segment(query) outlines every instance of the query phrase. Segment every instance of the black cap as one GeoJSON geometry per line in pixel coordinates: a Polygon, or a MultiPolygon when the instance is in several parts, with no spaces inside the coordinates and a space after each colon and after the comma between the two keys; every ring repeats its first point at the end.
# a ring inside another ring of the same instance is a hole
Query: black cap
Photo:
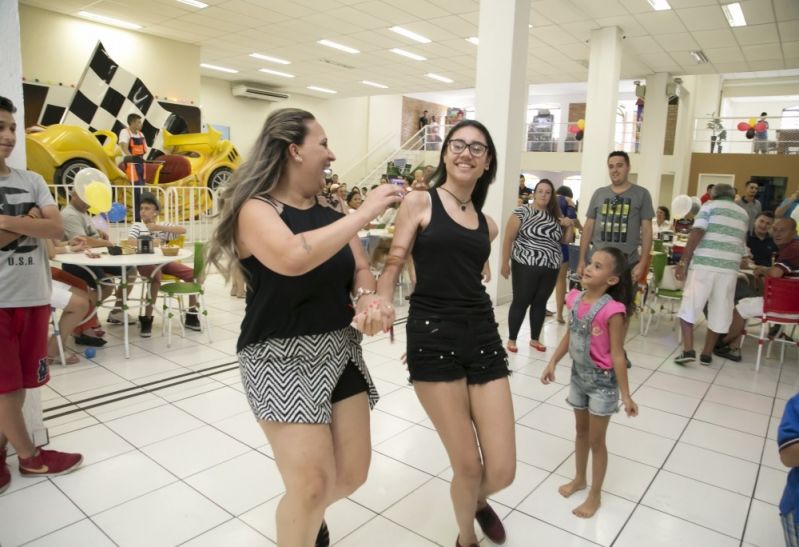
{"type": "Polygon", "coordinates": [[[142,192],[140,199],[140,204],[147,203],[154,205],[157,211],[160,211],[160,204],[156,197],[152,193],[148,192],[142,192]]]}

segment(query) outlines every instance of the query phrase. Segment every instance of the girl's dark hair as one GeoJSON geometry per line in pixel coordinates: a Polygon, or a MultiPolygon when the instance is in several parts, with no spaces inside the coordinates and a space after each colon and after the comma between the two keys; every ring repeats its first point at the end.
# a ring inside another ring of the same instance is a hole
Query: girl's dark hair
{"type": "Polygon", "coordinates": [[[533,190],[533,194],[537,191],[538,187],[542,184],[549,186],[551,191],[550,199],[546,209],[550,216],[557,220],[561,218],[562,214],[555,192],[553,183],[549,179],[543,178],[535,186],[533,190]]]}
{"type": "Polygon", "coordinates": [[[627,267],[627,257],[623,252],[614,247],[606,247],[595,251],[607,253],[613,258],[614,262],[613,274],[619,278],[619,282],[609,287],[607,293],[616,301],[625,304],[626,312],[629,317],[632,312],[633,307],[632,303],[634,295],[633,280],[632,281],[631,269],[627,267]]]}
{"type": "Polygon", "coordinates": [[[349,206],[349,202],[353,199],[353,197],[357,195],[357,196],[361,197],[361,196],[360,192],[359,192],[354,189],[347,194],[346,199],[347,200],[345,200],[349,206]]]}
{"type": "Polygon", "coordinates": [[[665,216],[665,220],[671,220],[670,217],[670,210],[665,206],[659,206],[658,209],[659,210],[663,211],[665,216]]]}
{"type": "Polygon", "coordinates": [[[477,120],[466,119],[459,122],[452,127],[447,134],[442,144],[439,161],[436,171],[431,175],[430,187],[433,188],[443,185],[447,181],[446,166],[444,160],[445,155],[448,150],[448,146],[453,134],[464,127],[474,127],[484,134],[488,148],[486,154],[490,156],[488,168],[478,179],[471,196],[472,202],[476,210],[480,211],[486,200],[489,185],[493,182],[496,176],[498,161],[496,148],[489,132],[485,126],[477,120]]]}

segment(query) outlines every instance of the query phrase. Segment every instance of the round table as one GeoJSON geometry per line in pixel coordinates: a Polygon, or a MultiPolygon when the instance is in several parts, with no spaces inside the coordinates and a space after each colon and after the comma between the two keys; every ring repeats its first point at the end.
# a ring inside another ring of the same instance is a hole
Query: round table
{"type": "Polygon", "coordinates": [[[156,266],[150,277],[158,273],[163,266],[169,263],[183,260],[191,257],[193,252],[181,248],[176,256],[167,256],[162,254],[159,248],[153,254],[109,255],[107,248],[96,248],[91,251],[101,256],[94,258],[83,252],[58,254],[54,260],[63,264],[70,264],[82,267],[98,282],[98,290],[100,282],[90,267],[110,268],[114,267],[122,269],[122,282],[123,288],[122,293],[124,340],[124,349],[125,357],[129,359],[129,334],[128,329],[129,325],[127,311],[127,291],[124,286],[126,281],[129,268],[135,268],[141,266],[156,266]]]}

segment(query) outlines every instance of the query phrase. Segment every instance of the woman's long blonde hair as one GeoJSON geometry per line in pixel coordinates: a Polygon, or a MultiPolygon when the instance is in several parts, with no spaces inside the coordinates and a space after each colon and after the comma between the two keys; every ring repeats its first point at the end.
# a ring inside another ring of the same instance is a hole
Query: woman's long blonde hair
{"type": "Polygon", "coordinates": [[[256,197],[267,198],[269,193],[274,189],[281,177],[288,157],[288,148],[290,144],[302,145],[308,132],[308,123],[316,119],[311,113],[301,109],[285,108],[272,112],[267,118],[249,157],[234,174],[229,183],[221,189],[219,197],[220,206],[217,225],[210,240],[207,259],[222,273],[226,281],[230,279],[232,272],[238,271],[246,275],[239,262],[236,242],[239,211],[248,200],[256,197]]]}

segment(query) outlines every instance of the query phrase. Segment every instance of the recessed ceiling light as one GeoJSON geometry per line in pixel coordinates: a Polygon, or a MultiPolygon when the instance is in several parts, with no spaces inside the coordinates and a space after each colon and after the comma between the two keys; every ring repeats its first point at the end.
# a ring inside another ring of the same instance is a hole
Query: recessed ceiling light
{"type": "Polygon", "coordinates": [[[424,61],[428,59],[420,55],[397,48],[390,49],[390,51],[396,54],[415,60],[420,61],[424,61]]]}
{"type": "Polygon", "coordinates": [[[283,72],[273,70],[264,68],[262,68],[258,71],[269,74],[283,77],[288,78],[293,78],[296,76],[295,75],[283,72]]]}
{"type": "Polygon", "coordinates": [[[344,45],[325,39],[317,41],[317,43],[325,46],[343,51],[352,54],[356,54],[361,52],[354,48],[344,45]]]}
{"type": "Polygon", "coordinates": [[[105,24],[116,26],[132,30],[137,30],[142,28],[142,26],[137,24],[113,18],[84,11],[81,11],[77,14],[81,17],[105,24]]]}
{"type": "Polygon", "coordinates": [[[690,51],[691,56],[697,64],[705,64],[709,62],[709,60],[702,50],[696,50],[694,51],[690,51]]]}
{"type": "Polygon", "coordinates": [[[532,29],[533,27],[533,25],[532,24],[528,24],[528,29],[532,29]]]}
{"type": "Polygon", "coordinates": [[[282,59],[256,53],[251,53],[249,56],[257,59],[285,65],[291,64],[291,62],[287,60],[282,59]]]}
{"type": "Polygon", "coordinates": [[[315,86],[307,86],[307,89],[330,94],[334,94],[338,92],[336,91],[331,89],[315,86]]]}
{"type": "Polygon", "coordinates": [[[733,27],[746,26],[747,24],[742,9],[741,5],[738,1],[734,3],[726,4],[722,4],[722,9],[727,19],[730,26],[733,27]]]}
{"type": "Polygon", "coordinates": [[[201,63],[200,66],[203,68],[214,70],[227,73],[237,73],[240,71],[233,69],[219,66],[205,63],[201,63]]]}
{"type": "Polygon", "coordinates": [[[476,46],[480,45],[479,44],[479,38],[477,37],[468,37],[470,38],[466,38],[466,40],[476,46]]]}
{"type": "Polygon", "coordinates": [[[377,88],[384,89],[388,89],[388,86],[379,83],[366,80],[363,80],[361,83],[365,85],[377,88]]]}
{"type": "Polygon", "coordinates": [[[432,79],[442,82],[447,83],[453,83],[453,80],[449,78],[437,74],[431,73],[427,73],[425,76],[432,79]]]}
{"type": "Polygon", "coordinates": [[[671,10],[671,7],[667,0],[648,0],[649,4],[651,5],[654,10],[658,11],[671,10]]]}
{"type": "Polygon", "coordinates": [[[197,0],[177,0],[178,2],[194,7],[202,9],[208,7],[208,4],[206,4],[197,0]]]}
{"type": "Polygon", "coordinates": [[[410,39],[424,44],[431,43],[431,40],[426,37],[411,31],[399,26],[394,26],[389,28],[389,30],[406,37],[410,39]]]}

